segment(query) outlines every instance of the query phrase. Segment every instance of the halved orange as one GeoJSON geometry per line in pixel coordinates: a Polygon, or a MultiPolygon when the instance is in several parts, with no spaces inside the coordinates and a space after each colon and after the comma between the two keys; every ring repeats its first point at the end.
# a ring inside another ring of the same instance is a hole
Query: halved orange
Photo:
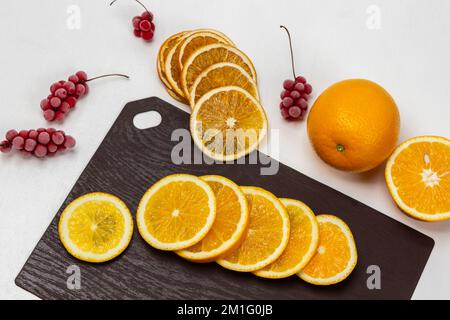
{"type": "Polygon", "coordinates": [[[161,250],[179,250],[187,248],[197,243],[204,238],[213,225],[216,213],[216,205],[214,193],[211,188],[206,182],[195,176],[186,174],[176,174],[165,177],[157,182],[145,193],[140,202],[137,211],[136,217],[138,229],[144,240],[152,246],[161,250]]]}
{"type": "Polygon", "coordinates": [[[289,217],[283,204],[271,193],[261,188],[255,187],[241,187],[247,198],[250,214],[250,223],[246,234],[241,245],[229,255],[217,261],[222,266],[231,270],[243,272],[251,272],[261,269],[270,264],[280,257],[287,245],[289,238],[290,226],[289,217]]]}
{"type": "Polygon", "coordinates": [[[413,217],[425,221],[438,221],[450,218],[450,140],[443,137],[433,136],[420,136],[408,140],[401,144],[393,153],[389,159],[386,166],[385,175],[388,188],[390,193],[397,204],[404,212],[413,217]]]}
{"type": "Polygon", "coordinates": [[[234,45],[232,41],[224,34],[216,30],[208,29],[204,30],[199,30],[191,32],[189,36],[180,44],[179,63],[180,69],[181,71],[187,59],[196,51],[200,48],[206,46],[210,44],[219,43],[226,43],[232,45],[234,45]]]}
{"type": "Polygon", "coordinates": [[[190,129],[192,137],[196,145],[205,154],[213,159],[220,161],[232,161],[248,154],[257,148],[266,135],[268,128],[267,119],[264,110],[258,101],[246,91],[239,87],[231,86],[214,89],[203,96],[194,107],[190,120],[190,129]]]}
{"type": "Polygon", "coordinates": [[[207,182],[214,192],[216,199],[216,217],[213,226],[206,236],[197,244],[181,251],[177,251],[177,254],[186,259],[196,262],[208,262],[213,261],[235,250],[240,243],[247,228],[249,221],[249,214],[246,197],[238,186],[233,182],[225,177],[214,175],[201,176],[201,179],[207,182]]]}
{"type": "Polygon", "coordinates": [[[202,47],[189,56],[183,67],[183,69],[180,76],[181,84],[185,97],[188,98],[194,83],[197,78],[205,69],[214,64],[224,62],[228,62],[236,64],[242,67],[252,78],[256,83],[256,71],[250,59],[240,50],[230,45],[221,43],[217,43],[202,47]]]}
{"type": "Polygon", "coordinates": [[[257,85],[255,81],[251,77],[243,68],[235,64],[227,62],[221,62],[213,65],[204,70],[197,78],[194,83],[189,94],[191,107],[193,108],[198,100],[205,94],[214,89],[226,86],[237,86],[242,88],[251,94],[255,99],[259,100],[259,95],[257,85]]]}
{"type": "Polygon", "coordinates": [[[338,217],[330,215],[320,215],[316,217],[319,225],[319,244],[316,253],[312,259],[299,274],[299,277],[305,281],[317,285],[331,285],[341,282],[349,276],[355,267],[357,262],[357,250],[353,236],[347,224],[338,217]]]}
{"type": "Polygon", "coordinates": [[[282,255],[276,261],[262,269],[254,272],[255,275],[266,278],[271,278],[276,279],[289,277],[301,271],[310,261],[316,252],[319,240],[319,230],[317,221],[315,216],[311,209],[302,202],[297,200],[289,199],[279,199],[285,207],[288,213],[290,221],[290,236],[288,244],[282,255]]]}

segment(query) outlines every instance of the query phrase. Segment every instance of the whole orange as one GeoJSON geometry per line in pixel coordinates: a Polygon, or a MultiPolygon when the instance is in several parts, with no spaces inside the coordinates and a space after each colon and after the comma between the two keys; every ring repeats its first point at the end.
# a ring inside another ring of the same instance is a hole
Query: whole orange
{"type": "Polygon", "coordinates": [[[362,172],[375,168],[390,156],[397,144],[399,134],[400,122],[399,112],[395,102],[388,92],[379,85],[371,81],[362,79],[351,79],[335,83],[324,91],[315,102],[310,112],[307,124],[309,137],[315,150],[323,161],[340,170],[355,172],[362,172]]]}

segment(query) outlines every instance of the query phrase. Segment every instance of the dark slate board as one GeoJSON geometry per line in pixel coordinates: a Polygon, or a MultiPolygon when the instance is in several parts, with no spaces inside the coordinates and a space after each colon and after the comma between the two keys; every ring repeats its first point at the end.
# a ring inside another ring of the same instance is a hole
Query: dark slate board
{"type": "MultiPolygon", "coordinates": [[[[149,98],[127,104],[68,196],[16,279],[17,285],[43,299],[410,299],[413,293],[434,245],[432,239],[343,194],[328,187],[282,164],[275,176],[260,175],[261,164],[174,165],[171,161],[171,150],[179,141],[171,141],[171,134],[175,128],[188,128],[188,114],[157,98],[149,98]],[[141,238],[136,228],[131,244],[124,254],[110,262],[98,265],[85,263],[72,258],[63,248],[58,238],[57,225],[61,211],[75,198],[89,192],[102,191],[118,195],[134,212],[141,197],[148,187],[165,175],[182,172],[198,175],[219,173],[243,185],[255,185],[268,189],[278,196],[295,198],[304,201],[317,213],[331,213],[342,217],[350,226],[356,239],[359,256],[358,264],[352,275],[343,283],[328,287],[318,287],[305,283],[295,276],[281,280],[262,279],[253,275],[228,271],[214,263],[196,264],[188,262],[170,252],[162,252],[148,246],[141,238]],[[133,119],[136,114],[154,109],[162,115],[162,124],[151,129],[141,130],[134,127],[133,119]],[[368,290],[367,285],[367,267],[375,264],[381,269],[381,290],[368,290]],[[71,290],[67,288],[67,268],[72,265],[79,266],[81,273],[81,289],[71,290]]],[[[194,148],[196,155],[201,153],[194,148]]]]}

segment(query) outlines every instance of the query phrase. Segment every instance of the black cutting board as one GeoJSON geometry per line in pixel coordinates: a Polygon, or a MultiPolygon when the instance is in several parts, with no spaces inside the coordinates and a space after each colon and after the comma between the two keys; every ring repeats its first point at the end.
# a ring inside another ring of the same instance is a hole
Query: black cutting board
{"type": "MultiPolygon", "coordinates": [[[[157,98],[153,97],[127,104],[71,191],[16,279],[17,285],[43,299],[410,299],[414,291],[434,245],[432,239],[389,217],[280,163],[278,173],[274,175],[260,175],[263,164],[174,164],[171,160],[172,148],[180,142],[170,140],[175,129],[188,128],[189,114],[157,98]],[[278,196],[294,198],[304,201],[317,213],[335,214],[345,220],[353,231],[357,244],[359,258],[357,266],[351,276],[340,284],[328,287],[318,287],[306,283],[295,276],[281,280],[267,280],[248,274],[229,271],[214,263],[204,264],[195,264],[184,260],[173,253],[160,251],[152,248],[143,241],[136,229],[131,243],[126,252],[111,262],[100,264],[91,264],[78,261],[65,251],[58,238],[57,225],[61,211],[75,198],[89,192],[100,191],[112,193],[124,200],[133,212],[146,189],[159,179],[169,174],[182,172],[197,175],[216,174],[224,175],[242,185],[253,185],[265,188],[278,196]],[[137,129],[133,124],[134,115],[151,110],[157,111],[163,120],[158,126],[143,130],[137,129]],[[380,267],[381,289],[368,290],[367,281],[370,275],[366,271],[372,264],[380,267]],[[70,274],[66,270],[73,265],[80,267],[80,289],[68,290],[67,281],[70,274]]],[[[198,149],[193,148],[193,154],[202,155],[198,149]]],[[[267,157],[261,154],[262,160],[267,161],[267,157]]]]}

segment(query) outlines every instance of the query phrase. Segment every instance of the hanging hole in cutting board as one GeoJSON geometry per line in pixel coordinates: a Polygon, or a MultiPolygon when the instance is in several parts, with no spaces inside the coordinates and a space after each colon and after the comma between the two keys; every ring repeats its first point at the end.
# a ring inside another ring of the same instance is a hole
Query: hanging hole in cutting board
{"type": "Polygon", "coordinates": [[[159,112],[155,111],[146,111],[148,112],[143,112],[135,115],[133,119],[133,125],[137,128],[141,130],[149,129],[152,128],[156,127],[160,125],[162,121],[162,118],[159,112]]]}

